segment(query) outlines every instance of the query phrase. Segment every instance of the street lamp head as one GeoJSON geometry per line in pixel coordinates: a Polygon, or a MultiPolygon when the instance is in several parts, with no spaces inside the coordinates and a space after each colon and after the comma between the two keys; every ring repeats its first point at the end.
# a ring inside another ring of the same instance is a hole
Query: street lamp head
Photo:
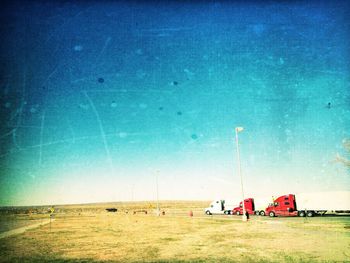
{"type": "Polygon", "coordinates": [[[244,130],[244,128],[242,127],[237,127],[235,128],[236,132],[240,132],[244,130]]]}

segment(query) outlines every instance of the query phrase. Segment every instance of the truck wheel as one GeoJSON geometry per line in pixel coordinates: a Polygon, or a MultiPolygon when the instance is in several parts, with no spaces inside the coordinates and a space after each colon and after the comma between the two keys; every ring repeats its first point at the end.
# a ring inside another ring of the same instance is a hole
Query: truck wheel
{"type": "Polygon", "coordinates": [[[227,211],[227,214],[230,215],[231,215],[231,211],[227,211]]]}
{"type": "Polygon", "coordinates": [[[307,217],[313,217],[314,216],[314,212],[312,211],[308,211],[306,214],[307,217]]]}
{"type": "Polygon", "coordinates": [[[207,215],[211,215],[211,213],[208,209],[206,212],[207,215]]]}
{"type": "Polygon", "coordinates": [[[240,214],[239,210],[238,212],[237,210],[236,215],[239,216],[240,214]]]}
{"type": "Polygon", "coordinates": [[[306,215],[304,211],[299,211],[299,217],[305,217],[305,215],[306,215]]]}
{"type": "Polygon", "coordinates": [[[256,216],[260,215],[259,211],[255,211],[255,215],[258,215],[256,216]]]}
{"type": "Polygon", "coordinates": [[[260,215],[263,216],[265,216],[265,212],[264,211],[260,211],[260,215]]]}
{"type": "Polygon", "coordinates": [[[269,216],[271,217],[275,217],[275,213],[273,212],[269,212],[269,216]]]}

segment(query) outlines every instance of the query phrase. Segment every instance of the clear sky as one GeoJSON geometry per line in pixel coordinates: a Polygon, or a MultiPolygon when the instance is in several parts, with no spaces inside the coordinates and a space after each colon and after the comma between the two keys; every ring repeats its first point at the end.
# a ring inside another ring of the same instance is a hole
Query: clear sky
{"type": "Polygon", "coordinates": [[[0,205],[24,205],[74,203],[128,200],[151,200],[156,198],[156,178],[158,169],[159,199],[195,199],[211,200],[219,197],[240,198],[240,183],[237,169],[234,127],[243,126],[245,131],[239,133],[242,167],[246,196],[271,195],[304,191],[349,190],[350,180],[349,170],[335,161],[337,153],[345,156],[343,141],[350,138],[350,3],[346,1],[267,1],[263,4],[258,1],[127,1],[123,2],[103,1],[25,1],[2,5],[0,12],[1,51],[0,56],[0,205]]]}

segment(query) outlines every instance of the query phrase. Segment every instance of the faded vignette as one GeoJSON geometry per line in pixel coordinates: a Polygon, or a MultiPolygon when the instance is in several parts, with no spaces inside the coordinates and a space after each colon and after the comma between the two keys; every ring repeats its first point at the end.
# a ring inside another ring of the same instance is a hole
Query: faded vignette
{"type": "Polygon", "coordinates": [[[9,1],[0,3],[0,262],[348,262],[350,239],[350,89],[349,58],[350,2],[340,1],[9,1]]]}

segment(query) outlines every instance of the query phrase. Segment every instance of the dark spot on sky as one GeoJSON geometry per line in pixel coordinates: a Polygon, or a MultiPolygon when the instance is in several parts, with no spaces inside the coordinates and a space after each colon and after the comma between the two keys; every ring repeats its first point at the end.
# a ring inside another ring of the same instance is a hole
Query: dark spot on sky
{"type": "Polygon", "coordinates": [[[116,106],[117,108],[117,103],[114,101],[111,102],[111,107],[115,108],[116,106]]]}
{"type": "Polygon", "coordinates": [[[181,116],[179,115],[182,115],[182,113],[183,112],[179,111],[178,110],[177,115],[181,116]]]}
{"type": "Polygon", "coordinates": [[[100,77],[99,79],[98,77],[98,82],[100,83],[104,83],[104,78],[100,77]]]}
{"type": "Polygon", "coordinates": [[[175,86],[177,86],[179,84],[178,81],[174,81],[171,83],[175,86]]]}
{"type": "Polygon", "coordinates": [[[198,137],[196,134],[192,134],[191,137],[194,141],[195,140],[199,138],[198,137]]]}
{"type": "Polygon", "coordinates": [[[165,108],[162,107],[157,108],[161,111],[165,108]]]}
{"type": "Polygon", "coordinates": [[[327,107],[329,110],[331,108],[331,104],[332,103],[328,102],[327,107]]]}

